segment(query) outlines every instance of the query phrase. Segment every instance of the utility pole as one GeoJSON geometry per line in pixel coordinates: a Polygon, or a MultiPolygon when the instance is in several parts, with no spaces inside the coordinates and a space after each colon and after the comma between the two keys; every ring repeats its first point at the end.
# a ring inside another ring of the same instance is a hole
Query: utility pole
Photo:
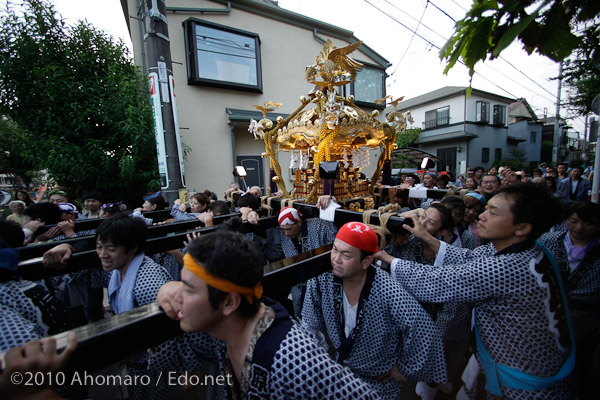
{"type": "Polygon", "coordinates": [[[166,10],[165,0],[139,0],[143,2],[143,7],[138,6],[144,22],[144,45],[148,70],[157,146],[158,163],[161,182],[161,189],[166,200],[171,204],[179,197],[179,190],[185,187],[183,160],[181,143],[178,123],[174,81],[168,31],[168,22],[165,14],[166,10]]]}
{"type": "Polygon", "coordinates": [[[558,164],[558,156],[560,144],[560,134],[559,130],[560,118],[560,108],[561,94],[562,80],[563,62],[561,61],[559,65],[558,86],[557,96],[556,111],[554,128],[553,143],[552,158],[552,162],[556,167],[558,164]]]}

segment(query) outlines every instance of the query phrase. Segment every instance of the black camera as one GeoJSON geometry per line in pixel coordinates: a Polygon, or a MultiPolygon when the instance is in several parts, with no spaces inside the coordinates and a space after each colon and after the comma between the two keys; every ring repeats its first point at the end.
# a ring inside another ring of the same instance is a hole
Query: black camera
{"type": "Polygon", "coordinates": [[[411,233],[402,226],[405,224],[412,227],[414,226],[413,220],[409,218],[400,217],[392,216],[387,223],[387,229],[393,234],[409,235],[411,233]]]}

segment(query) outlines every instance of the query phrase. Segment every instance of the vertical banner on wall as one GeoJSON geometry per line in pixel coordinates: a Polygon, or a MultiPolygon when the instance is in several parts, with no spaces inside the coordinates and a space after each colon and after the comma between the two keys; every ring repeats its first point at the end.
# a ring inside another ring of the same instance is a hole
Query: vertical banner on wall
{"type": "Polygon", "coordinates": [[[157,73],[153,72],[149,74],[150,93],[154,123],[158,163],[161,185],[162,188],[167,188],[169,180],[168,178],[166,154],[165,142],[162,115],[160,93],[157,73]]]}
{"type": "Polygon", "coordinates": [[[178,155],[180,164],[181,181],[184,188],[186,185],[185,181],[184,164],[184,160],[180,133],[178,121],[178,116],[176,100],[174,78],[171,74],[169,77],[169,83],[170,93],[172,105],[174,124],[178,155]]]}

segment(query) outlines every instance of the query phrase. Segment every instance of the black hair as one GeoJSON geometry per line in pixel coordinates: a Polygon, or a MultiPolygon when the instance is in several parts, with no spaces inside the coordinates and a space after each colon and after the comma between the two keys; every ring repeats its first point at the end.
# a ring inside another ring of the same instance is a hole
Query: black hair
{"type": "Polygon", "coordinates": [[[479,170],[484,171],[484,168],[481,166],[476,166],[473,170],[474,173],[478,171],[479,170]]]}
{"type": "Polygon", "coordinates": [[[61,221],[62,213],[59,207],[55,204],[47,202],[32,204],[24,210],[24,215],[29,216],[33,220],[39,219],[47,225],[56,224],[61,221]]]}
{"type": "Polygon", "coordinates": [[[210,203],[210,199],[203,193],[197,193],[190,197],[196,200],[201,204],[206,206],[210,203]]]}
{"type": "Polygon", "coordinates": [[[433,208],[440,212],[442,218],[440,230],[449,229],[454,226],[454,220],[452,216],[452,212],[450,208],[440,203],[432,203],[429,208],[433,208]]]}
{"type": "Polygon", "coordinates": [[[104,203],[101,207],[102,212],[107,216],[112,216],[122,212],[125,212],[127,208],[125,204],[121,202],[117,202],[115,203],[104,203]]]}
{"type": "Polygon", "coordinates": [[[238,207],[249,207],[253,209],[251,210],[258,210],[261,206],[261,198],[251,193],[243,193],[239,198],[236,203],[237,208],[238,207]]]}
{"type": "Polygon", "coordinates": [[[409,173],[404,176],[404,178],[412,178],[416,184],[420,183],[420,180],[416,174],[409,173]]]}
{"type": "Polygon", "coordinates": [[[566,218],[569,218],[574,213],[583,221],[595,224],[600,225],[600,205],[595,203],[578,201],[572,203],[566,208],[565,213],[566,218]]]}
{"type": "Polygon", "coordinates": [[[547,231],[555,224],[560,213],[560,208],[557,200],[551,197],[549,190],[541,185],[535,185],[518,182],[512,185],[503,186],[496,195],[505,197],[510,200],[510,209],[513,215],[513,224],[528,223],[532,225],[532,230],[529,236],[529,240],[534,240],[547,231]]]}
{"type": "MultiPolygon", "coordinates": [[[[201,264],[208,273],[219,278],[224,279],[246,288],[252,288],[263,279],[263,267],[262,254],[255,243],[242,234],[221,229],[211,234],[203,235],[191,241],[187,247],[188,254],[201,264]]],[[[251,305],[243,294],[237,311],[243,318],[250,318],[259,311],[259,301],[255,298],[251,305]]],[[[212,308],[216,310],[221,302],[225,299],[228,293],[212,287],[208,285],[208,298],[212,308]]]]}
{"type": "Polygon", "coordinates": [[[217,194],[208,189],[204,191],[204,194],[209,198],[209,202],[210,200],[214,201],[218,200],[217,194]]]}
{"type": "Polygon", "coordinates": [[[461,197],[453,195],[446,195],[441,201],[441,203],[452,210],[458,209],[460,211],[461,217],[461,219],[464,215],[464,213],[466,206],[466,205],[464,201],[461,197]]]}
{"type": "Polygon", "coordinates": [[[83,202],[87,199],[92,199],[97,200],[101,203],[105,202],[104,201],[104,196],[101,192],[96,189],[94,189],[83,192],[82,197],[83,202]]]}
{"type": "Polygon", "coordinates": [[[450,179],[450,176],[446,174],[440,174],[439,176],[438,174],[437,182],[444,181],[447,183],[445,184],[449,183],[450,179]]]}
{"type": "Polygon", "coordinates": [[[582,173],[584,170],[583,166],[577,165],[575,166],[573,166],[571,170],[572,171],[576,169],[579,169],[582,173]]]}
{"type": "Polygon", "coordinates": [[[25,238],[23,231],[21,227],[18,223],[11,221],[0,221],[0,238],[5,241],[8,246],[15,248],[23,246],[25,238]]]}
{"type": "Polygon", "coordinates": [[[151,204],[154,205],[156,205],[156,209],[159,210],[161,210],[165,208],[166,206],[166,201],[162,195],[163,194],[161,194],[157,196],[146,200],[147,201],[151,204]]]}
{"type": "Polygon", "coordinates": [[[551,189],[552,191],[556,191],[557,187],[556,178],[553,176],[549,176],[547,174],[544,178],[546,182],[551,182],[551,189]]]}
{"type": "Polygon", "coordinates": [[[18,194],[20,193],[25,195],[25,200],[22,201],[24,201],[26,206],[30,206],[30,205],[34,204],[34,202],[30,195],[27,191],[23,189],[20,189],[15,192],[15,200],[21,200],[18,198],[18,194]]]}
{"type": "Polygon", "coordinates": [[[118,213],[103,221],[96,230],[96,239],[105,242],[110,242],[116,246],[125,246],[126,250],[136,249],[136,254],[141,253],[144,249],[147,237],[147,228],[143,219],[139,218],[134,218],[122,213],[118,213]]]}
{"type": "Polygon", "coordinates": [[[217,216],[218,215],[226,215],[231,213],[231,211],[228,205],[225,201],[221,201],[217,200],[212,202],[208,205],[208,210],[213,212],[213,215],[217,216]]]}
{"type": "Polygon", "coordinates": [[[373,252],[363,251],[365,250],[360,250],[360,259],[361,261],[365,259],[366,257],[374,255],[374,253],[373,252]]]}

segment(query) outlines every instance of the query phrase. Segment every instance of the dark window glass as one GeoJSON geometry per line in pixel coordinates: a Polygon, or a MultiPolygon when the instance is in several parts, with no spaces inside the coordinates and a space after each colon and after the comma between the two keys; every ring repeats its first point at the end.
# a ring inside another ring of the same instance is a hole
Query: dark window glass
{"type": "Polygon", "coordinates": [[[262,92],[261,64],[260,55],[260,41],[257,34],[243,31],[195,19],[189,19],[184,24],[186,31],[186,46],[188,57],[188,83],[193,84],[262,92]]]}
{"type": "Polygon", "coordinates": [[[487,163],[489,162],[490,150],[489,148],[482,148],[482,163],[487,163]]]}
{"type": "Polygon", "coordinates": [[[476,122],[481,122],[488,123],[489,121],[489,102],[477,101],[476,104],[476,122]]]}

